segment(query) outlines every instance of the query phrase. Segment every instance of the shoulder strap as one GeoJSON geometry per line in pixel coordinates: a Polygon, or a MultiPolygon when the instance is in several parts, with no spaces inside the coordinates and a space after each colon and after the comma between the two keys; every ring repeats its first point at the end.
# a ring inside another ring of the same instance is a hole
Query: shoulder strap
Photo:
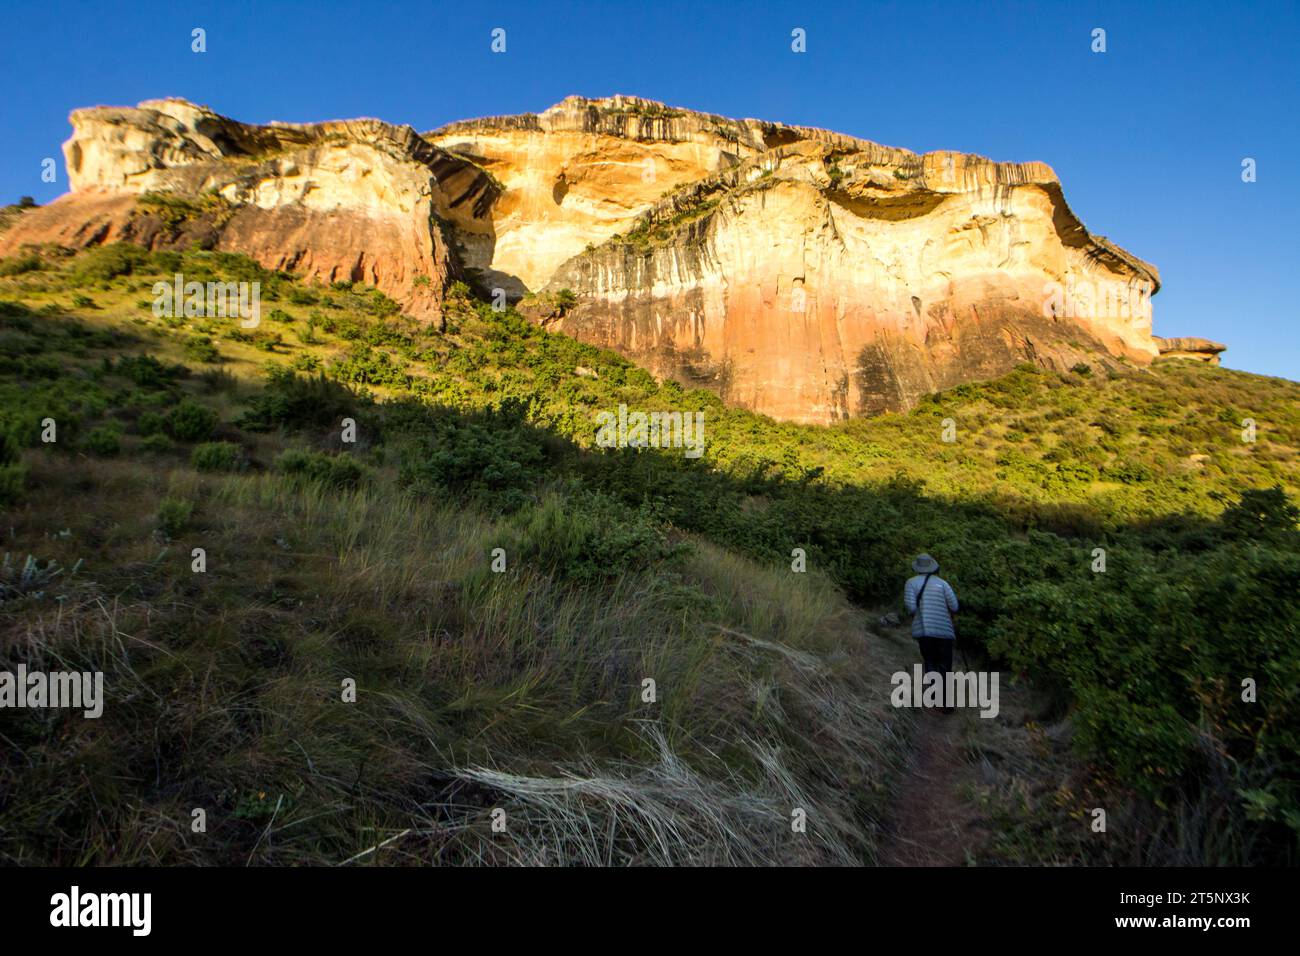
{"type": "Polygon", "coordinates": [[[922,600],[925,589],[932,575],[927,573],[923,582],[916,596],[916,616],[922,620],[922,628],[924,631],[923,618],[923,613],[922,600]]]}

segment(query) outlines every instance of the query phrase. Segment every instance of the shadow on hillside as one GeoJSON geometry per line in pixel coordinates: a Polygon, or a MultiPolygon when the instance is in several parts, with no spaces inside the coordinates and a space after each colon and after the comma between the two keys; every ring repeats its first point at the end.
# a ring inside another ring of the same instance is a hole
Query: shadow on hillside
{"type": "MultiPolygon", "coordinates": [[[[795,479],[759,466],[743,473],[722,471],[677,449],[591,449],[531,420],[528,406],[509,398],[491,410],[473,413],[406,400],[374,403],[332,380],[281,373],[247,397],[247,410],[234,424],[249,432],[283,429],[310,437],[322,448],[394,464],[404,488],[525,520],[545,491],[559,495],[575,520],[556,530],[568,552],[588,550],[583,573],[623,574],[656,553],[650,539],[662,529],[690,532],[769,566],[823,570],[862,605],[896,603],[916,552],[933,553],[962,600],[962,636],[1011,673],[1025,673],[1070,709],[1077,741],[1111,778],[1147,798],[1214,799],[1227,820],[1241,821],[1247,800],[1263,850],[1249,860],[1290,859],[1296,842],[1282,821],[1300,812],[1300,716],[1292,689],[1300,680],[1300,542],[1296,509],[1279,489],[1245,489],[1218,521],[1182,514],[1109,528],[1084,506],[955,502],[927,496],[921,483],[902,477],[875,483],[829,485],[814,469],[795,479]],[[362,440],[346,447],[339,440],[339,422],[355,417],[362,440]],[[1238,707],[1243,678],[1259,685],[1249,708],[1238,707]]],[[[9,344],[30,344],[32,355],[11,349],[0,357],[0,369],[25,387],[63,372],[48,340],[57,320],[6,302],[3,313],[9,344]]],[[[56,327],[67,354],[132,343],[73,323],[56,327]]],[[[21,399],[5,411],[6,433],[21,431],[20,444],[34,444],[39,409],[21,399]]],[[[153,381],[167,370],[138,358],[129,366],[139,388],[171,388],[153,381]]],[[[92,381],[91,364],[81,364],[76,382],[92,381]]],[[[543,567],[563,578],[564,567],[543,567]]]]}
{"type": "Polygon", "coordinates": [[[1252,832],[1251,859],[1290,859],[1295,837],[1280,821],[1300,778],[1296,713],[1286,694],[1274,694],[1247,709],[1233,707],[1244,674],[1266,683],[1300,660],[1300,597],[1291,585],[1300,573],[1299,513],[1280,489],[1246,489],[1218,520],[1178,514],[1106,530],[1086,508],[1027,506],[1002,512],[987,503],[946,501],[926,496],[920,484],[901,477],[875,484],[829,486],[813,472],[795,480],[756,469],[747,474],[725,473],[676,449],[590,449],[529,421],[525,405],[510,400],[477,414],[399,401],[358,409],[387,445],[397,445],[402,481],[417,491],[459,497],[489,511],[509,513],[529,509],[543,488],[561,488],[571,509],[598,516],[609,573],[617,573],[618,544],[632,526],[649,522],[702,536],[768,565],[795,565],[802,551],[808,567],[825,570],[860,604],[896,603],[916,552],[933,553],[962,599],[962,640],[981,647],[999,667],[1030,676],[1072,712],[1076,740],[1112,780],[1146,798],[1168,797],[1196,803],[1195,817],[1221,813],[1252,832]],[[1239,794],[1245,791],[1274,794],[1261,824],[1245,824],[1239,794]]]}

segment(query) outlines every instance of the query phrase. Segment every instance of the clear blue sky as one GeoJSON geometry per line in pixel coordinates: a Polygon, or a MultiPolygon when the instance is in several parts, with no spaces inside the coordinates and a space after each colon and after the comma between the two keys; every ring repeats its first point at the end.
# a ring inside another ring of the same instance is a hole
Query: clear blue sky
{"type": "Polygon", "coordinates": [[[1056,169],[1071,205],[1089,227],[1160,267],[1164,287],[1154,301],[1156,334],[1204,336],[1229,343],[1225,365],[1300,380],[1300,169],[1300,2],[1049,3],[679,3],[644,0],[634,3],[280,3],[66,3],[17,4],[2,0],[0,42],[0,202],[30,194],[43,203],[67,190],[59,145],[69,134],[66,116],[73,107],[180,95],[244,121],[307,121],[370,115],[425,130],[454,119],[543,109],[569,94],[629,93],[717,113],[819,126],[914,150],[957,149],[1009,161],[1042,160],[1056,169]],[[42,183],[39,164],[46,155],[59,158],[59,183],[42,183]],[[507,53],[495,56],[488,48],[493,27],[507,29],[507,53]],[[796,26],[807,30],[807,54],[792,54],[789,35],[796,26]],[[192,54],[190,30],[206,29],[208,52],[192,54]],[[1257,160],[1258,182],[1241,182],[1241,160],[1257,160]],[[1091,53],[1091,31],[1107,30],[1107,53],[1091,53]]]}

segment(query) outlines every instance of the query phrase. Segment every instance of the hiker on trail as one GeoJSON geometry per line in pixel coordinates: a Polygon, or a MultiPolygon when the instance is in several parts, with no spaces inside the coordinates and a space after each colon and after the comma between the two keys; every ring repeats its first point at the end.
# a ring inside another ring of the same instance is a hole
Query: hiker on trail
{"type": "MultiPolygon", "coordinates": [[[[941,674],[946,682],[946,676],[951,669],[956,635],[952,615],[958,611],[959,605],[955,592],[945,580],[937,576],[938,562],[928,554],[921,554],[914,560],[912,567],[916,574],[905,583],[904,601],[907,612],[913,615],[912,634],[918,641],[926,673],[935,671],[941,674]]],[[[943,713],[953,713],[953,707],[944,706],[943,713]]]]}

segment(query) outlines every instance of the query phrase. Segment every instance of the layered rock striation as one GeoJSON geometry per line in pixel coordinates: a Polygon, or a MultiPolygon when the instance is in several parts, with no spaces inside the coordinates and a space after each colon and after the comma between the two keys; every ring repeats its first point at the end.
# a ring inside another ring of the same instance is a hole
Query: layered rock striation
{"type": "Polygon", "coordinates": [[[28,213],[0,237],[0,253],[29,242],[56,242],[73,247],[126,240],[154,248],[201,246],[250,254],[267,268],[284,269],[320,281],[358,280],[379,286],[417,316],[437,319],[444,286],[462,273],[446,237],[448,220],[483,216],[496,197],[496,187],[480,168],[427,142],[412,129],[367,119],[300,125],[249,126],[181,100],[169,99],[145,102],[135,109],[91,108],[72,112],[73,136],[63,147],[72,191],[49,206],[28,213]]]}
{"type": "Polygon", "coordinates": [[[1000,163],[953,151],[917,154],[822,130],[711,115],[622,96],[596,100],[572,97],[541,113],[468,120],[422,134],[374,120],[249,126],[180,100],[150,101],[134,109],[78,109],[65,151],[73,192],[0,234],[0,255],[30,241],[81,245],[122,239],[154,246],[195,242],[252,255],[265,265],[328,281],[349,279],[373,282],[415,314],[436,321],[444,289],[458,277],[517,301],[538,322],[629,356],[659,375],[714,389],[730,402],[789,421],[822,422],[910,407],[927,391],[1000,374],[1025,361],[1062,369],[1103,356],[1147,363],[1161,352],[1151,333],[1150,299],[1160,286],[1155,268],[1087,230],[1067,205],[1056,175],[1043,163],[1000,163]]]}
{"type": "Polygon", "coordinates": [[[1220,353],[1226,350],[1227,346],[1204,338],[1196,337],[1182,337],[1164,338],[1156,336],[1154,340],[1158,348],[1160,358],[1195,360],[1212,365],[1220,365],[1220,353]]]}

